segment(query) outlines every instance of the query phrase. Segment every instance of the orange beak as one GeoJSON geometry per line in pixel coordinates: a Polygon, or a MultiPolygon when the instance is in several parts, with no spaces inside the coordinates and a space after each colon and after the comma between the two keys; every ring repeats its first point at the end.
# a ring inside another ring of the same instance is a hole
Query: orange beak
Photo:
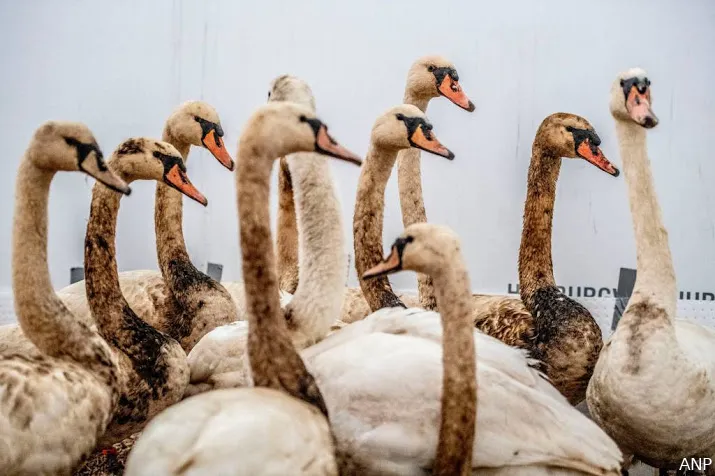
{"type": "Polygon", "coordinates": [[[397,271],[401,270],[402,266],[400,256],[397,247],[393,246],[391,249],[391,253],[381,262],[364,273],[361,279],[369,279],[393,273],[397,271]]]}
{"type": "Polygon", "coordinates": [[[362,163],[362,158],[343,147],[328,134],[327,127],[323,124],[321,124],[316,135],[316,146],[318,151],[335,158],[343,160],[360,166],[362,163]]]}
{"type": "Polygon", "coordinates": [[[458,82],[453,79],[448,73],[442,81],[438,88],[438,92],[460,107],[470,112],[475,111],[475,106],[462,89],[458,82]]]}
{"type": "Polygon", "coordinates": [[[588,139],[586,139],[580,143],[576,151],[577,155],[594,165],[605,172],[615,177],[619,176],[620,172],[617,168],[606,159],[599,147],[593,146],[588,139]]]}
{"type": "Polygon", "coordinates": [[[196,189],[194,185],[190,181],[185,171],[180,168],[178,164],[176,164],[164,174],[164,179],[167,184],[189,197],[203,205],[206,206],[208,202],[204,195],[196,189]]]}
{"type": "Polygon", "coordinates": [[[211,129],[204,137],[202,141],[203,144],[221,164],[229,170],[233,171],[235,166],[234,162],[229,154],[221,137],[217,135],[215,129],[211,129]]]}
{"type": "Polygon", "coordinates": [[[650,90],[648,87],[644,93],[639,92],[638,88],[634,85],[628,94],[626,102],[626,108],[631,118],[638,124],[646,128],[653,128],[660,122],[653,112],[650,105],[650,90]]]}
{"type": "Polygon", "coordinates": [[[454,159],[455,155],[451,151],[441,144],[437,138],[431,133],[429,140],[425,135],[422,126],[418,126],[410,138],[410,141],[414,147],[427,151],[446,158],[450,160],[454,159]]]}

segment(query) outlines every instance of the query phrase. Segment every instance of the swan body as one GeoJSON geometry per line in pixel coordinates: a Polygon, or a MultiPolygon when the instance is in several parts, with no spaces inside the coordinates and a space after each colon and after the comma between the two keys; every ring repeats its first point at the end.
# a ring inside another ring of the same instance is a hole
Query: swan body
{"type": "Polygon", "coordinates": [[[107,167],[91,131],[84,124],[50,121],[37,129],[20,165],[17,178],[13,238],[13,287],[15,310],[21,328],[38,353],[32,356],[2,352],[0,356],[0,475],[69,475],[89,454],[103,435],[111,419],[119,397],[118,362],[105,341],[73,315],[57,297],[52,288],[47,261],[47,239],[48,199],[51,182],[56,172],[82,170],[115,190],[130,193],[127,184],[107,167]]]}
{"type": "Polygon", "coordinates": [[[272,389],[260,388],[221,389],[186,399],[155,418],[144,430],[141,439],[153,441],[152,446],[136,444],[128,459],[126,470],[127,476],[148,474],[179,475],[223,475],[236,474],[276,476],[294,475],[317,476],[338,475],[328,422],[322,414],[312,406],[272,389]],[[242,451],[237,459],[236,448],[250,447],[252,451],[242,451]]]}
{"type": "MultiPolygon", "coordinates": [[[[424,470],[434,458],[440,410],[442,367],[441,322],[437,313],[420,309],[387,308],[372,314],[363,320],[346,326],[319,343],[303,351],[302,356],[324,395],[331,419],[331,424],[341,450],[350,452],[354,458],[381,474],[411,475],[428,473],[424,470]]],[[[547,474],[619,474],[621,453],[611,439],[593,423],[569,405],[568,401],[535,370],[525,351],[507,346],[500,341],[475,330],[478,396],[474,467],[476,474],[547,474]]]]}
{"type": "MultiPolygon", "coordinates": [[[[635,234],[638,274],[632,295],[617,327],[602,351],[588,387],[587,402],[591,417],[608,432],[624,451],[649,464],[661,468],[676,466],[685,458],[715,456],[715,331],[691,322],[676,319],[677,287],[671,252],[652,177],[646,144],[646,131],[659,123],[651,108],[652,100],[649,80],[645,71],[638,67],[619,74],[611,89],[610,109],[615,121],[629,195],[629,201],[635,234]]],[[[715,469],[711,465],[707,474],[715,474],[715,469]]]]}

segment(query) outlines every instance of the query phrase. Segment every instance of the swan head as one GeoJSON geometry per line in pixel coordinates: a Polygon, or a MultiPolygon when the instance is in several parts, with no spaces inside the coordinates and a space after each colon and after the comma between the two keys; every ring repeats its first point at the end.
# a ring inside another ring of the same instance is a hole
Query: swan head
{"type": "Polygon", "coordinates": [[[306,82],[299,78],[291,75],[286,74],[277,77],[271,82],[271,86],[268,93],[268,101],[282,101],[293,102],[302,105],[315,112],[315,101],[314,96],[310,87],[306,82]]]}
{"type": "Polygon", "coordinates": [[[227,150],[223,140],[224,132],[217,112],[212,106],[202,101],[187,101],[177,108],[171,115],[165,124],[165,133],[183,143],[206,148],[226,169],[233,170],[235,166],[234,162],[227,150]]]}
{"type": "Polygon", "coordinates": [[[433,276],[453,266],[455,257],[461,253],[461,245],[458,235],[450,228],[445,226],[426,223],[419,223],[408,226],[405,230],[394,242],[388,255],[380,263],[363,274],[362,279],[368,279],[395,273],[402,270],[409,270],[433,276]]]}
{"type": "Polygon", "coordinates": [[[189,180],[183,158],[176,148],[169,143],[148,138],[141,137],[127,139],[118,146],[107,163],[109,168],[128,182],[136,180],[154,180],[164,183],[205,206],[207,205],[207,200],[189,180]]]}
{"type": "Polygon", "coordinates": [[[583,117],[567,113],[555,113],[545,118],[537,131],[534,143],[534,147],[539,149],[547,155],[557,159],[563,158],[583,159],[605,172],[615,177],[619,176],[620,172],[604,155],[600,148],[601,140],[592,125],[583,117]]]}
{"type": "Polygon", "coordinates": [[[620,73],[612,85],[610,96],[610,107],[611,113],[616,120],[625,121],[631,121],[647,129],[654,128],[660,122],[651,109],[652,102],[650,81],[645,70],[638,68],[632,68],[627,71],[620,73]]]}
{"type": "Polygon", "coordinates": [[[393,107],[378,117],[374,124],[371,135],[371,140],[377,147],[394,150],[407,149],[412,147],[420,149],[451,160],[455,157],[449,149],[443,146],[432,131],[433,127],[423,112],[417,106],[405,104],[393,107]]]}
{"type": "Polygon", "coordinates": [[[81,171],[91,176],[106,186],[121,193],[129,195],[131,191],[127,183],[108,168],[104,160],[103,155],[94,136],[87,126],[79,122],[48,121],[38,128],[33,137],[27,153],[28,158],[37,168],[54,171],[81,171]]]}
{"type": "Polygon", "coordinates": [[[412,65],[408,72],[407,81],[407,91],[410,96],[427,100],[441,96],[445,97],[458,106],[470,112],[475,111],[475,106],[463,91],[459,82],[459,78],[455,66],[445,58],[435,55],[429,55],[417,59],[412,65]]]}
{"type": "Polygon", "coordinates": [[[362,159],[342,146],[329,135],[328,128],[321,120],[317,118],[314,112],[304,106],[291,102],[281,102],[275,101],[266,104],[258,108],[247,121],[239,140],[239,154],[258,155],[271,158],[271,160],[298,152],[314,152],[356,164],[361,165],[362,159]]]}

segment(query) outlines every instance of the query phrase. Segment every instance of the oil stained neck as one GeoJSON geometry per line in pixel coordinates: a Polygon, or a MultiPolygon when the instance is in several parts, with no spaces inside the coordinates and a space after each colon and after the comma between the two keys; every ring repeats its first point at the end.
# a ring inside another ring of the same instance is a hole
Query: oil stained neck
{"type": "Polygon", "coordinates": [[[406,307],[396,295],[392,289],[388,278],[384,276],[368,280],[361,279],[362,275],[381,261],[383,256],[382,241],[385,199],[385,189],[397,156],[397,150],[381,150],[372,144],[363,164],[359,181],[353,221],[355,263],[359,282],[364,296],[373,312],[386,307],[406,307]]]}
{"type": "MultiPolygon", "coordinates": [[[[188,288],[194,283],[204,283],[211,278],[197,269],[192,263],[186,247],[183,231],[183,195],[166,184],[159,182],[156,188],[155,211],[155,231],[157,243],[157,250],[159,266],[169,288],[179,304],[185,307],[191,305],[187,300],[188,288]]],[[[166,129],[162,139],[177,148],[186,163],[190,149],[190,145],[172,136],[166,129]]]]}
{"type": "Polygon", "coordinates": [[[553,211],[555,200],[556,186],[561,164],[561,158],[545,150],[540,145],[534,144],[532,151],[532,157],[528,174],[527,189],[521,242],[519,256],[519,277],[521,298],[529,310],[533,309],[533,295],[538,289],[555,286],[552,259],[552,233],[553,211]]]}

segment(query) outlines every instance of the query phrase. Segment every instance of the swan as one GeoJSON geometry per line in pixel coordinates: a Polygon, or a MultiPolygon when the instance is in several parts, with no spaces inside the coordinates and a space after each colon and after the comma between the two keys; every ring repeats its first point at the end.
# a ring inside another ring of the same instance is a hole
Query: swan
{"type": "MultiPolygon", "coordinates": [[[[415,60],[408,73],[403,102],[417,106],[425,114],[430,100],[442,95],[459,107],[469,112],[473,112],[475,107],[472,101],[466,96],[459,83],[459,77],[454,64],[440,56],[430,55],[415,60]]],[[[402,149],[397,156],[397,172],[399,196],[403,223],[405,227],[415,223],[425,223],[427,220],[422,189],[420,162],[420,152],[417,148],[402,149]]],[[[423,274],[418,274],[417,279],[420,307],[429,310],[436,310],[436,302],[433,285],[430,278],[423,274]]]]}
{"type": "Polygon", "coordinates": [[[131,193],[128,185],[107,167],[93,134],[83,123],[48,121],[37,129],[20,164],[16,181],[12,258],[12,274],[15,311],[23,332],[40,352],[35,356],[7,353],[0,354],[0,473],[7,475],[36,474],[69,474],[93,449],[104,433],[120,395],[118,363],[109,346],[99,335],[75,317],[58,298],[53,290],[47,260],[48,201],[51,182],[57,171],[82,171],[94,177],[105,186],[125,194],[131,193]]]}
{"type": "MultiPolygon", "coordinates": [[[[638,273],[634,289],[622,318],[600,355],[587,391],[587,403],[592,418],[612,436],[626,454],[630,454],[652,466],[678,469],[683,458],[715,456],[715,331],[688,321],[676,319],[677,290],[675,274],[668,239],[654,185],[646,145],[646,130],[657,126],[658,120],[652,110],[651,84],[646,72],[640,68],[633,68],[618,75],[610,90],[610,110],[615,122],[628,192],[635,237],[638,273]]],[[[715,474],[712,465],[707,474],[715,474]]]]}
{"type": "Polygon", "coordinates": [[[359,164],[361,159],[343,148],[328,135],[326,126],[307,108],[289,102],[277,102],[263,105],[249,118],[239,141],[237,180],[237,194],[243,273],[250,329],[248,350],[254,381],[259,388],[218,390],[191,397],[161,413],[149,424],[137,441],[127,460],[126,475],[153,474],[206,474],[337,475],[338,471],[334,448],[323,399],[290,340],[279,301],[278,282],[272,246],[269,210],[269,188],[272,165],[277,157],[297,152],[317,152],[359,164]]]}
{"type": "MultiPolygon", "coordinates": [[[[285,292],[281,286],[281,306],[284,310],[293,344],[299,350],[318,341],[327,335],[339,314],[345,288],[343,280],[347,270],[346,253],[340,204],[327,159],[319,153],[302,152],[280,159],[293,171],[291,181],[294,185],[297,214],[297,225],[300,230],[301,259],[304,263],[299,272],[302,279],[293,296],[285,292]]],[[[239,321],[216,328],[204,336],[187,356],[191,374],[188,396],[215,388],[236,386],[235,380],[248,381],[249,375],[245,351],[248,328],[246,320],[243,284],[239,282],[221,282],[233,297],[239,312],[239,321]],[[223,374],[223,369],[239,369],[236,378],[223,374]]],[[[308,84],[301,79],[290,75],[282,75],[272,80],[268,102],[288,101],[300,104],[315,112],[314,96],[308,84]]],[[[281,254],[281,234],[277,239],[277,255],[281,254]]],[[[279,283],[283,280],[279,272],[279,283]]]]}
{"type": "Polygon", "coordinates": [[[482,331],[507,343],[530,351],[531,356],[542,362],[542,369],[556,388],[574,405],[584,400],[588,382],[603,344],[601,330],[587,309],[561,292],[556,285],[553,271],[551,247],[552,224],[556,193],[556,185],[561,165],[561,157],[586,160],[611,176],[619,177],[620,171],[608,161],[600,149],[600,139],[592,125],[583,117],[567,113],[553,113],[543,120],[535,135],[527,181],[527,194],[524,207],[524,216],[518,266],[521,299],[477,295],[473,299],[475,326],[482,331]]]}
{"type": "MultiPolygon", "coordinates": [[[[324,396],[339,451],[351,456],[355,465],[364,467],[362,474],[426,475],[440,461],[439,446],[448,411],[467,411],[465,406],[474,404],[475,398],[467,389],[448,391],[449,380],[475,385],[469,376],[471,365],[476,365],[476,435],[470,468],[474,474],[534,475],[559,474],[620,475],[621,455],[617,446],[601,429],[578,411],[531,366],[536,363],[527,357],[525,351],[511,347],[472,328],[469,279],[457,236],[447,228],[429,224],[410,225],[394,243],[389,256],[362,275],[369,279],[405,268],[431,274],[442,314],[419,309],[383,309],[332,334],[319,343],[303,351],[302,356],[324,396]],[[476,342],[476,362],[472,362],[474,349],[469,346],[469,332],[476,342]]],[[[465,415],[450,422],[452,429],[466,430],[474,424],[465,415]]],[[[459,447],[458,443],[451,443],[446,449],[459,447]]],[[[470,442],[466,435],[458,441],[470,442]]]]}
{"type": "MultiPolygon", "coordinates": [[[[419,108],[413,105],[404,104],[392,108],[378,117],[372,129],[370,145],[364,166],[361,171],[356,198],[353,220],[355,266],[359,276],[380,261],[382,253],[382,238],[384,211],[384,192],[399,150],[415,147],[451,160],[455,155],[437,140],[432,131],[432,126],[419,108]]],[[[365,298],[372,309],[376,310],[386,307],[405,306],[392,290],[388,279],[384,275],[374,279],[360,281],[360,287],[365,298]]]]}
{"type": "MultiPolygon", "coordinates": [[[[119,404],[99,446],[109,446],[139,431],[157,413],[181,399],[188,384],[189,374],[185,352],[176,340],[150,326],[140,318],[123,296],[119,281],[115,251],[116,228],[121,196],[103,187],[95,186],[85,240],[85,285],[91,311],[100,333],[110,344],[117,355],[122,385],[119,404]]],[[[169,143],[141,137],[128,139],[117,147],[108,162],[108,167],[129,183],[136,180],[153,180],[164,183],[205,206],[208,200],[190,183],[180,152],[169,143]]]]}

